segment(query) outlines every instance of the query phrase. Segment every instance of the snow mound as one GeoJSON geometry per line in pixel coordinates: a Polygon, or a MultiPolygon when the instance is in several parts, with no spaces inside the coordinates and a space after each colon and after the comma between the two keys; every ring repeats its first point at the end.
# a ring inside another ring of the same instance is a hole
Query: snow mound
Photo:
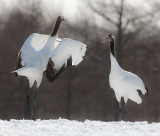
{"type": "Polygon", "coordinates": [[[116,122],[111,122],[91,121],[87,120],[83,122],[73,121],[68,120],[64,119],[50,120],[39,120],[39,119],[35,121],[25,120],[15,120],[13,119],[9,121],[0,120],[0,136],[160,136],[160,123],[153,123],[149,124],[148,122],[122,122],[124,121],[116,122]]]}

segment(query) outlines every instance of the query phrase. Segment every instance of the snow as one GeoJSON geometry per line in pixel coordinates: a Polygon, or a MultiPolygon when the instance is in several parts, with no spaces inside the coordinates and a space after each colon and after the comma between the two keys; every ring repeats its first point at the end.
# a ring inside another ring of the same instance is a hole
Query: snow
{"type": "Polygon", "coordinates": [[[124,121],[116,122],[109,122],[93,121],[87,120],[83,122],[75,121],[71,121],[66,119],[48,120],[41,120],[39,119],[35,121],[27,120],[15,120],[13,119],[9,121],[4,120],[0,120],[0,136],[160,136],[160,123],[153,123],[149,124],[148,122],[122,122],[124,121]]]}

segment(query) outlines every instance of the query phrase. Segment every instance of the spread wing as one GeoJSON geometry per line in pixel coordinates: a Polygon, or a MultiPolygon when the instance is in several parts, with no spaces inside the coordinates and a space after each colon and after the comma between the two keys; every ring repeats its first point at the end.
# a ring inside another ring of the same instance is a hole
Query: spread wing
{"type": "MultiPolygon", "coordinates": [[[[17,62],[15,70],[16,69],[18,69],[26,65],[34,58],[38,55],[40,50],[45,46],[50,36],[48,35],[41,34],[35,33],[34,33],[30,35],[25,42],[22,47],[18,54],[17,62]]],[[[58,43],[62,40],[58,38],[55,40],[57,40],[55,44],[60,44],[58,43]]]]}
{"type": "Polygon", "coordinates": [[[48,62],[47,71],[46,69],[46,74],[48,81],[52,82],[57,78],[59,74],[63,72],[63,70],[70,66],[74,65],[78,65],[83,59],[83,57],[85,54],[86,50],[86,46],[85,44],[78,41],[73,40],[71,39],[65,38],[63,39],[62,39],[58,46],[54,49],[50,58],[48,62]]]}
{"type": "Polygon", "coordinates": [[[24,43],[18,54],[17,65],[16,64],[16,69],[18,69],[28,64],[38,53],[37,51],[43,48],[49,36],[47,35],[40,34],[36,33],[34,33],[30,35],[24,43]]]}

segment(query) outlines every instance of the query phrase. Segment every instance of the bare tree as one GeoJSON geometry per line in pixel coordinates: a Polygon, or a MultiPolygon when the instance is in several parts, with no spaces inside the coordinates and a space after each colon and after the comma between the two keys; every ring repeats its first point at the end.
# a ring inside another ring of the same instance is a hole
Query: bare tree
{"type": "MultiPolygon", "coordinates": [[[[159,10],[160,9],[158,6],[150,11],[142,12],[141,9],[136,8],[132,5],[128,3],[127,2],[126,0],[122,0],[116,1],[117,0],[112,0],[109,2],[100,0],[98,0],[93,2],[89,1],[88,0],[88,4],[92,11],[93,11],[103,18],[105,20],[110,24],[111,28],[109,31],[113,30],[115,27],[116,32],[117,42],[117,49],[118,47],[117,58],[119,59],[119,63],[121,63],[122,46],[128,42],[128,40],[132,39],[133,38],[144,28],[153,20],[153,18],[159,10]]],[[[149,1],[150,6],[154,6],[151,8],[155,7],[155,3],[160,5],[160,4],[158,1],[154,2],[149,1]]],[[[108,27],[107,27],[103,29],[106,29],[107,31],[108,27]]]]}

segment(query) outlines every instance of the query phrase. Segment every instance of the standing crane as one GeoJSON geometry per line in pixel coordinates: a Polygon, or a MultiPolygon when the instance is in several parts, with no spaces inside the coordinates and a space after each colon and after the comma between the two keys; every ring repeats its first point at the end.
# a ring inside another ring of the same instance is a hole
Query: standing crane
{"type": "Polygon", "coordinates": [[[29,36],[23,45],[21,49],[18,54],[17,64],[16,69],[11,73],[15,73],[16,76],[26,76],[29,81],[29,90],[27,94],[27,102],[26,106],[25,117],[24,116],[25,120],[27,117],[29,106],[30,92],[33,85],[36,81],[36,92],[34,98],[34,107],[33,118],[31,119],[35,119],[35,114],[37,95],[38,89],[41,83],[43,76],[43,72],[46,72],[46,75],[49,82],[53,82],[63,70],[70,66],[74,65],[78,65],[83,59],[83,57],[85,54],[86,49],[86,45],[78,41],[73,40],[68,38],[64,38],[62,39],[58,38],[58,32],[60,25],[62,21],[66,21],[63,16],[59,16],[57,19],[55,26],[51,35],[49,35],[34,33],[29,36]]]}
{"type": "Polygon", "coordinates": [[[115,42],[115,37],[111,34],[110,34],[107,36],[108,42],[109,40],[110,52],[111,68],[109,78],[110,87],[114,90],[116,98],[119,104],[119,120],[121,120],[121,111],[122,113],[121,104],[121,99],[123,96],[125,104],[124,120],[126,120],[127,110],[127,103],[128,99],[129,99],[137,103],[138,104],[140,104],[142,101],[141,96],[140,98],[141,93],[148,95],[148,91],[147,87],[146,87],[141,79],[136,75],[130,72],[123,70],[118,63],[115,56],[114,46],[115,42]]]}

